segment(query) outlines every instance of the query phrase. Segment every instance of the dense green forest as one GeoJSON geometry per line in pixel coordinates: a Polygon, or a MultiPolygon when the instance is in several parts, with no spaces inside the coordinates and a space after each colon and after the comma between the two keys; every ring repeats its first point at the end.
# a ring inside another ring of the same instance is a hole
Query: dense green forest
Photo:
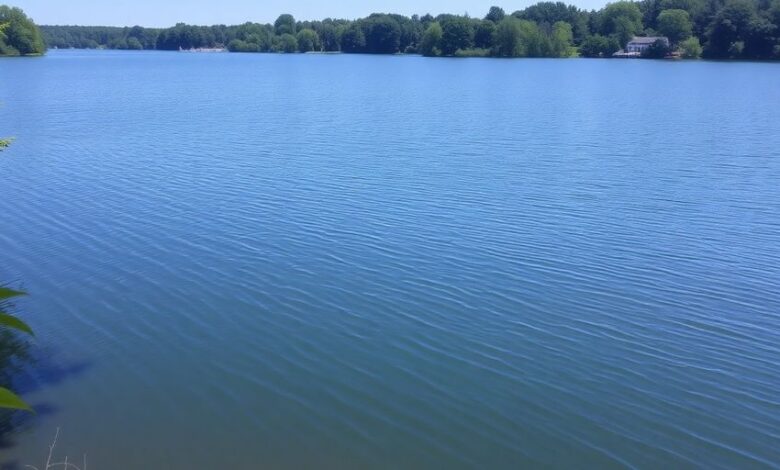
{"type": "MultiPolygon", "coordinates": [[[[165,29],[70,26],[42,26],[43,35],[49,47],[66,48],[156,49],[169,50],[224,47],[233,52],[308,52],[312,51],[385,54],[402,53],[419,53],[430,56],[565,57],[576,55],[588,57],[607,57],[624,46],[634,36],[667,36],[671,42],[671,48],[684,57],[751,59],[780,59],[780,0],[642,0],[637,2],[623,1],[608,4],[600,10],[588,11],[560,2],[541,2],[510,14],[498,7],[492,7],[484,18],[446,14],[408,17],[394,14],[374,14],[358,20],[327,19],[320,21],[298,21],[288,14],[283,14],[272,24],[247,23],[233,26],[196,26],[181,24],[165,29]]],[[[648,51],[651,56],[662,57],[669,52],[659,46],[648,51]]]]}
{"type": "Polygon", "coordinates": [[[23,11],[17,8],[12,8],[4,5],[0,5],[0,56],[38,55],[44,53],[46,49],[42,35],[38,27],[25,15],[23,11]]]}

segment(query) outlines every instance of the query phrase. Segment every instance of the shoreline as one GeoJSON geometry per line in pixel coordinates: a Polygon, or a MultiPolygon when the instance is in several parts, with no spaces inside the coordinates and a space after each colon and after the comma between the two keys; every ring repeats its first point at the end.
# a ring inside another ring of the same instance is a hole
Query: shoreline
{"type": "MultiPolygon", "coordinates": [[[[280,55],[301,56],[308,55],[321,56],[378,56],[401,57],[418,57],[432,59],[456,59],[460,60],[471,59],[506,60],[525,60],[529,59],[544,60],[570,60],[574,59],[591,60],[602,60],[627,61],[632,62],[637,60],[648,61],[659,61],[681,63],[696,62],[747,63],[757,63],[780,64],[780,59],[729,59],[707,58],[681,58],[677,57],[651,58],[637,57],[633,58],[609,57],[587,57],[583,56],[557,57],[509,57],[487,56],[427,56],[417,53],[405,53],[385,54],[367,53],[363,52],[349,53],[341,51],[276,52],[232,52],[226,49],[209,51],[200,51],[186,50],[178,51],[154,49],[133,50],[129,49],[89,48],[53,48],[46,52],[79,51],[94,51],[132,53],[187,53],[210,54],[259,55],[280,55]]],[[[7,58],[43,57],[47,54],[32,54],[23,56],[6,56],[0,55],[0,59],[7,58]]]]}

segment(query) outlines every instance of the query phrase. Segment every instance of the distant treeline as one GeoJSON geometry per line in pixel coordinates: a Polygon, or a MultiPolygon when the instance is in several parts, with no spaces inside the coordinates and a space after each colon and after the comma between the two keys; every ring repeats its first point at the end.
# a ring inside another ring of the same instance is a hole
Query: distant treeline
{"type": "Polygon", "coordinates": [[[195,26],[180,24],[167,29],[66,26],[42,26],[43,35],[49,47],[70,48],[152,49],[169,50],[224,47],[233,52],[291,52],[334,51],[377,54],[416,53],[432,56],[566,57],[578,54],[587,57],[607,57],[624,46],[634,36],[665,36],[669,38],[671,50],[659,43],[648,52],[654,56],[662,56],[675,49],[685,57],[699,57],[749,59],[780,59],[780,0],[643,0],[638,2],[622,1],[609,4],[597,11],[588,11],[560,2],[542,2],[510,14],[498,7],[492,7],[484,18],[445,14],[408,17],[394,14],[375,14],[355,20],[296,21],[290,14],[283,14],[272,24],[247,23],[233,26],[195,26]]]}

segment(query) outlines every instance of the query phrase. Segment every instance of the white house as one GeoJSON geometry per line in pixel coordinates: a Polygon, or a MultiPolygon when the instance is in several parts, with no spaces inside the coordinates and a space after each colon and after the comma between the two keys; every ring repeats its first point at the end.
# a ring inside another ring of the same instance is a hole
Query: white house
{"type": "Polygon", "coordinates": [[[669,41],[667,37],[656,36],[648,37],[637,37],[635,36],[626,46],[625,52],[630,53],[642,53],[650,46],[659,40],[664,43],[665,46],[669,47],[669,41]]]}

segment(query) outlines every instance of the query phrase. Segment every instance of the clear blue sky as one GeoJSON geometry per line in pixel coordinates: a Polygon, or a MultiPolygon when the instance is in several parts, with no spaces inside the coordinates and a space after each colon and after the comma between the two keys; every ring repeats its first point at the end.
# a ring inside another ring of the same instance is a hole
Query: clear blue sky
{"type": "MultiPolygon", "coordinates": [[[[509,13],[535,3],[539,0],[516,0],[512,3],[504,3],[494,0],[334,0],[329,2],[309,0],[152,0],[51,0],[0,0],[21,8],[39,24],[58,24],[101,25],[167,27],[179,22],[194,24],[237,24],[249,21],[265,23],[272,22],[281,13],[291,13],[298,19],[323,19],[327,17],[352,19],[365,16],[373,12],[388,12],[408,15],[415,14],[462,13],[467,12],[472,16],[483,17],[492,4],[500,6],[509,13]]],[[[607,0],[568,0],[582,9],[601,8],[607,0]]]]}

